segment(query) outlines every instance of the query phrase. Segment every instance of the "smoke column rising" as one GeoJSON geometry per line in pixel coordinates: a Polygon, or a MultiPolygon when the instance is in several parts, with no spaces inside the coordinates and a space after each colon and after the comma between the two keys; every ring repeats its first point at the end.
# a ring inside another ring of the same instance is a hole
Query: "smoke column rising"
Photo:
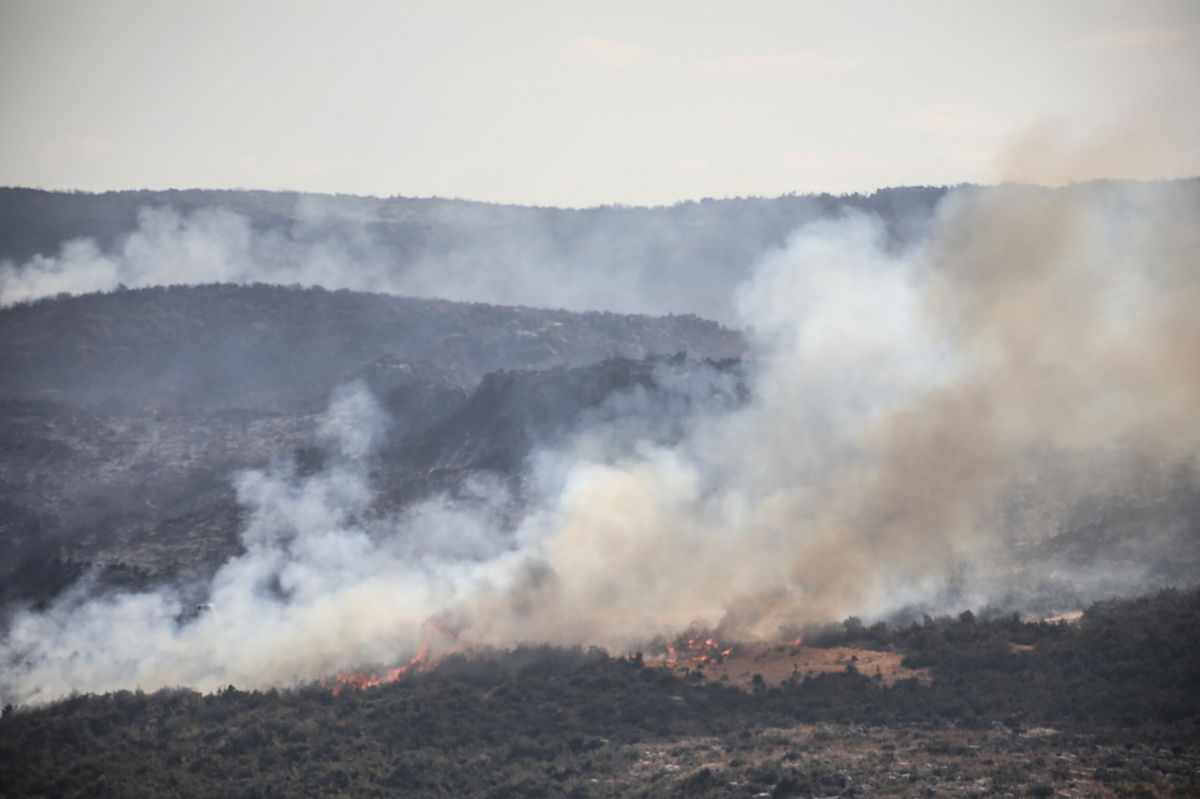
{"type": "MultiPolygon", "coordinates": [[[[501,536],[494,512],[508,499],[499,493],[482,510],[436,499],[401,519],[370,520],[370,452],[386,438],[387,419],[360,386],[343,389],[330,408],[325,433],[335,455],[323,472],[300,478],[286,462],[238,476],[239,498],[252,514],[243,535],[246,553],[223,566],[210,588],[217,612],[181,626],[174,591],[63,600],[45,613],[20,613],[0,651],[4,701],[44,701],[74,691],[184,684],[197,687],[285,685],[370,663],[397,663],[417,649],[422,621],[435,614],[468,644],[598,644],[620,652],[704,618],[737,638],[771,637],[785,624],[884,614],[911,602],[936,606],[949,584],[967,574],[968,586],[952,601],[979,607],[1003,592],[1013,563],[998,513],[1007,488],[1019,480],[1045,477],[1047,452],[1080,464],[1102,459],[1110,487],[1147,462],[1195,462],[1200,380],[1199,182],[1153,184],[1094,183],[1053,190],[1024,187],[959,190],[942,201],[929,241],[898,256],[885,247],[882,223],[860,213],[814,223],[797,232],[787,248],[762,261],[738,294],[737,304],[752,341],[751,401],[740,409],[685,418],[681,441],[653,444],[627,412],[578,430],[569,442],[530,461],[534,500],[514,531],[501,536]]],[[[1101,485],[1084,473],[1068,484],[1046,484],[1065,505],[1101,485]]]]}

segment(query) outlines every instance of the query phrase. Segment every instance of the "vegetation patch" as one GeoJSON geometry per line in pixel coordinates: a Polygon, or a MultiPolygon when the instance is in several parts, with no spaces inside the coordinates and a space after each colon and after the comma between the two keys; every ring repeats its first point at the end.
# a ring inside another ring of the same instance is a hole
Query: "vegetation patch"
{"type": "Polygon", "coordinates": [[[1095,604],[1075,624],[961,617],[879,628],[843,623],[837,648],[869,636],[875,646],[893,646],[910,668],[928,669],[928,680],[902,679],[890,685],[854,669],[792,678],[751,689],[648,665],[639,657],[614,658],[600,651],[540,647],[448,657],[437,670],[364,690],[339,693],[316,684],[285,691],[242,691],[232,687],[207,696],[185,689],[76,696],[44,707],[5,708],[0,724],[0,796],[663,796],[1175,796],[1200,794],[1200,590],[1095,604]],[[1014,653],[1013,642],[1033,648],[1014,653]]]}

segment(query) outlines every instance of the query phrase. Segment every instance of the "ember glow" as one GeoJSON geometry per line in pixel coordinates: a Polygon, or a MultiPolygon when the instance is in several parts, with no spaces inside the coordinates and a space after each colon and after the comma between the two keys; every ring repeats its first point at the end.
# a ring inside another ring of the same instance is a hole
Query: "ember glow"
{"type": "Polygon", "coordinates": [[[331,683],[321,683],[325,687],[330,687],[334,696],[340,695],[343,689],[360,690],[384,684],[398,681],[409,673],[430,671],[443,661],[449,653],[433,658],[428,647],[422,647],[407,665],[388,670],[382,673],[363,671],[338,674],[331,683]]]}

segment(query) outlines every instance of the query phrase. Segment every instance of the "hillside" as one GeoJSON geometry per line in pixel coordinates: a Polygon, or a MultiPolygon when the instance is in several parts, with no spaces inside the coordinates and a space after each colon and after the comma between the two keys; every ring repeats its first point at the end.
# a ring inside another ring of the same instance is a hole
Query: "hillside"
{"type": "Polygon", "coordinates": [[[7,377],[0,393],[0,555],[6,566],[0,576],[0,599],[46,599],[80,576],[83,563],[103,564],[107,581],[139,586],[196,572],[207,573],[240,549],[239,534],[244,517],[232,481],[239,471],[294,457],[304,464],[321,453],[319,430],[332,391],[341,384],[360,380],[383,403],[392,421],[377,480],[379,513],[397,512],[413,502],[459,485],[475,473],[495,472],[512,479],[531,450],[570,429],[579,414],[634,386],[653,390],[660,367],[649,357],[688,350],[695,359],[736,357],[744,347],[738,334],[691,316],[660,318],[473,305],[356,293],[254,285],[157,288],[45,300],[0,310],[0,365],[7,377]]]}
{"type": "MultiPolygon", "coordinates": [[[[211,570],[241,550],[239,536],[247,514],[238,504],[233,478],[241,470],[265,466],[275,460],[295,461],[299,470],[319,470],[327,455],[319,430],[324,413],[289,414],[242,409],[216,411],[205,415],[100,415],[50,401],[0,401],[0,551],[8,565],[0,575],[0,600],[46,599],[80,576],[81,563],[103,564],[107,579],[138,586],[211,570]]],[[[380,395],[395,420],[375,464],[376,515],[400,514],[407,506],[438,493],[455,491],[473,478],[491,474],[518,487],[526,458],[538,447],[552,446],[585,422],[599,423],[606,402],[636,390],[652,404],[681,422],[684,405],[699,401],[708,411],[736,406],[744,397],[737,387],[736,361],[710,365],[679,359],[609,359],[586,367],[494,372],[473,388],[414,377],[380,395]],[[685,384],[713,375],[727,375],[729,385],[698,400],[685,384]]],[[[668,424],[656,426],[646,419],[644,431],[668,442],[679,436],[668,424]]]]}
{"type": "Polygon", "coordinates": [[[597,650],[533,648],[454,655],[433,670],[377,687],[337,692],[319,684],[286,691],[246,692],[232,686],[208,696],[182,689],[78,696],[38,709],[6,709],[0,731],[0,795],[115,796],[277,796],[402,795],[411,796],[959,796],[1189,796],[1199,790],[1200,655],[1193,632],[1200,619],[1200,595],[1193,591],[1094,605],[1075,623],[1021,623],[1014,619],[938,618],[903,626],[860,629],[852,619],[833,631],[812,631],[815,653],[836,641],[857,654],[836,673],[796,674],[772,686],[757,677],[746,688],[655,667],[649,656],[611,657],[597,650]],[[887,683],[855,665],[884,652],[926,670],[927,678],[887,683]]]}

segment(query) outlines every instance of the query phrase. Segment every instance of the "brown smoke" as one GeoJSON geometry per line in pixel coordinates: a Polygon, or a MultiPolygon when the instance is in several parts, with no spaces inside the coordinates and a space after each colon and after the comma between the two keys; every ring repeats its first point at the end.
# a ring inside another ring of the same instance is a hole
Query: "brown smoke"
{"type": "MultiPolygon", "coordinates": [[[[567,484],[538,521],[527,558],[462,608],[468,636],[498,643],[532,639],[626,647],[701,619],[721,624],[724,636],[749,638],[775,635],[784,624],[883,612],[906,602],[931,602],[956,574],[1010,569],[1009,531],[996,524],[1014,484],[1035,484],[1045,525],[1088,493],[1162,490],[1142,473],[1195,456],[1200,442],[1200,305],[1199,181],[1156,184],[1096,183],[1057,189],[1012,186],[961,190],[944,201],[928,248],[910,263],[893,262],[880,248],[868,221],[852,220],[804,232],[774,264],[764,264],[754,308],[763,346],[752,406],[700,428],[684,445],[607,464],[567,463],[567,484]],[[940,365],[922,373],[925,348],[941,350],[940,365]],[[888,320],[889,310],[908,305],[911,313],[888,320]]],[[[1046,530],[1018,529],[1017,538],[1034,539],[1046,530]]],[[[962,602],[988,601],[982,586],[962,602]]]]}
{"type": "Polygon", "coordinates": [[[954,346],[966,366],[956,379],[925,392],[910,405],[884,417],[867,435],[878,460],[856,487],[858,536],[838,536],[870,547],[875,558],[914,576],[947,566],[948,561],[994,543],[986,524],[1003,489],[1017,480],[1044,470],[1038,456],[1048,451],[1071,453],[1077,465],[1101,456],[1131,478],[1146,460],[1168,463],[1195,456],[1200,439],[1200,317],[1194,310],[1200,298],[1200,230],[1193,224],[1200,209],[1200,184],[1194,182],[1168,185],[1096,184],[1051,191],[1020,187],[965,192],[944,206],[932,250],[926,304],[929,323],[954,346]]]}
{"type": "Polygon", "coordinates": [[[1111,117],[1088,122],[1063,118],[1042,119],[1014,133],[993,159],[997,180],[1051,186],[1062,186],[1075,182],[1118,178],[1146,180],[1200,176],[1200,95],[1196,90],[1194,78],[1177,84],[1164,86],[1127,105],[1117,105],[1111,117]]]}

